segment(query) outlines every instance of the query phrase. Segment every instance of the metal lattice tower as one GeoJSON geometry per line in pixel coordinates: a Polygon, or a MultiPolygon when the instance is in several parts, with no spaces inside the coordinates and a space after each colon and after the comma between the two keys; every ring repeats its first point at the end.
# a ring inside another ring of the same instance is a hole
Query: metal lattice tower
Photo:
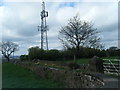
{"type": "Polygon", "coordinates": [[[43,0],[42,5],[42,10],[40,15],[41,17],[41,27],[39,24],[38,29],[39,32],[40,30],[41,40],[41,49],[45,49],[48,50],[48,40],[47,36],[48,26],[46,23],[46,17],[48,17],[48,13],[49,12],[45,11],[45,2],[43,0]]]}

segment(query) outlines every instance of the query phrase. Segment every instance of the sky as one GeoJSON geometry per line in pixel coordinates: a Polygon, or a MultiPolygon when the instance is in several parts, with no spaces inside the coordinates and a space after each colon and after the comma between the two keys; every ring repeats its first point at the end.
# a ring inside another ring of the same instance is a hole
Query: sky
{"type": "MultiPolygon", "coordinates": [[[[46,11],[48,11],[49,17],[48,15],[47,22],[47,23],[49,27],[48,35],[49,49],[57,49],[62,50],[63,48],[61,43],[58,37],[61,26],[63,26],[67,24],[68,20],[77,14],[78,14],[81,20],[89,22],[93,24],[94,28],[97,28],[98,32],[99,30],[101,32],[97,36],[101,38],[101,44],[102,42],[105,47],[105,49],[106,49],[112,46],[118,46],[118,3],[117,1],[107,0],[105,3],[105,0],[100,2],[93,0],[90,2],[86,0],[82,1],[84,0],[78,1],[80,0],[73,0],[72,2],[69,0],[67,2],[63,0],[59,1],[59,0],[58,1],[52,0],[54,1],[49,1],[47,0],[45,4],[46,4],[46,11]]],[[[1,41],[11,41],[15,43],[19,44],[19,51],[16,52],[15,55],[27,54],[28,52],[28,48],[35,46],[40,46],[40,32],[38,32],[37,27],[41,23],[40,19],[41,5],[41,1],[35,0],[36,1],[29,0],[32,2],[26,2],[18,0],[18,2],[14,0],[3,0],[0,4],[0,37],[1,41]]]]}

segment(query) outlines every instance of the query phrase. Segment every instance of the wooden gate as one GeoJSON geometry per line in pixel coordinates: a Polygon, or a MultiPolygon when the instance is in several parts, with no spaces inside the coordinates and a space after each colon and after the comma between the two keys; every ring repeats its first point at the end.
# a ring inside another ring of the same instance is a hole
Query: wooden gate
{"type": "Polygon", "coordinates": [[[104,69],[104,73],[114,74],[119,75],[120,71],[120,59],[103,59],[104,61],[103,65],[104,69]]]}

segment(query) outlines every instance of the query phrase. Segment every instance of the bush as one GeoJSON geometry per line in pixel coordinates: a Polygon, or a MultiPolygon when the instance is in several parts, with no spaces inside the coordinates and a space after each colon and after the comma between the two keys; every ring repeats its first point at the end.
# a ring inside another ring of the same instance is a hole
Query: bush
{"type": "Polygon", "coordinates": [[[57,60],[63,58],[60,56],[62,56],[61,52],[58,50],[53,49],[51,50],[45,50],[41,49],[38,47],[31,47],[33,48],[29,48],[28,52],[29,50],[29,55],[28,53],[30,60],[36,59],[37,61],[37,59],[42,60],[53,60],[51,61],[57,60]]]}
{"type": "Polygon", "coordinates": [[[60,59],[61,54],[60,53],[59,51],[54,49],[55,50],[48,50],[46,54],[47,55],[45,55],[47,60],[52,60],[52,61],[60,59]]]}
{"type": "Polygon", "coordinates": [[[21,55],[20,58],[20,60],[24,61],[22,60],[28,60],[28,55],[21,55]]]}
{"type": "Polygon", "coordinates": [[[119,56],[120,56],[120,49],[116,47],[112,46],[114,47],[111,47],[105,51],[107,51],[107,56],[109,56],[113,57],[114,55],[114,57],[119,56]]]}
{"type": "Polygon", "coordinates": [[[62,60],[68,60],[66,59],[70,60],[68,59],[73,59],[73,52],[72,51],[68,49],[68,50],[61,51],[61,56],[62,60]]]}
{"type": "Polygon", "coordinates": [[[80,66],[76,63],[71,62],[71,63],[68,64],[68,67],[71,69],[78,69],[79,67],[80,66]]]}
{"type": "Polygon", "coordinates": [[[29,50],[29,55],[28,53],[29,56],[30,61],[31,60],[36,59],[43,59],[44,57],[44,50],[39,48],[40,47],[31,47],[33,48],[29,48],[28,52],[29,50]]]}
{"type": "MultiPolygon", "coordinates": [[[[28,49],[29,53],[28,55],[30,60],[36,59],[35,60],[37,59],[42,60],[48,60],[52,61],[59,60],[67,60],[74,59],[74,53],[75,49],[73,48],[69,48],[65,50],[62,51],[54,49],[50,50],[45,50],[41,49],[38,47],[33,47],[28,49]]],[[[85,58],[92,58],[94,56],[104,57],[108,54],[106,54],[107,51],[106,50],[94,49],[95,48],[80,47],[79,53],[76,54],[76,59],[85,58]]]]}

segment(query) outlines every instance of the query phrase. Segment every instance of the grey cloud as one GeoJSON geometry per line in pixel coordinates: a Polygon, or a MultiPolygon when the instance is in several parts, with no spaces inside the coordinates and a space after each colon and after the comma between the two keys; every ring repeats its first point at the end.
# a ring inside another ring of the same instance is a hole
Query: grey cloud
{"type": "Polygon", "coordinates": [[[101,35],[103,36],[103,40],[101,41],[111,41],[118,40],[118,33],[115,31],[112,31],[108,32],[102,32],[101,35]]]}
{"type": "Polygon", "coordinates": [[[37,26],[33,25],[25,25],[27,26],[22,26],[24,27],[20,28],[17,30],[19,35],[25,37],[29,37],[27,36],[32,37],[38,34],[37,26]]]}
{"type": "Polygon", "coordinates": [[[116,40],[114,41],[110,41],[105,43],[105,48],[108,49],[110,47],[114,46],[118,47],[118,41],[116,40]]]}
{"type": "Polygon", "coordinates": [[[113,31],[118,30],[118,23],[116,22],[108,25],[103,25],[99,28],[98,29],[99,31],[104,32],[115,32],[113,31]]]}
{"type": "Polygon", "coordinates": [[[33,36],[37,34],[38,34],[37,27],[37,25],[36,24],[30,25],[24,22],[25,21],[20,21],[20,20],[8,22],[8,20],[5,20],[7,21],[3,23],[3,27],[7,29],[11,30],[11,34],[13,32],[17,33],[15,34],[19,36],[25,36],[23,37],[29,36],[33,36]]]}
{"type": "MultiPolygon", "coordinates": [[[[101,37],[101,42],[107,45],[104,47],[108,47],[110,45],[114,45],[113,44],[114,41],[118,41],[118,25],[116,21],[115,23],[109,24],[108,25],[104,25],[98,28],[98,29],[100,32],[100,34],[99,34],[101,37]],[[109,44],[108,45],[108,43],[109,43],[109,44]],[[111,43],[112,44],[110,44],[110,43],[111,43]]],[[[115,44],[116,44],[116,43],[115,42],[115,44]]]]}

